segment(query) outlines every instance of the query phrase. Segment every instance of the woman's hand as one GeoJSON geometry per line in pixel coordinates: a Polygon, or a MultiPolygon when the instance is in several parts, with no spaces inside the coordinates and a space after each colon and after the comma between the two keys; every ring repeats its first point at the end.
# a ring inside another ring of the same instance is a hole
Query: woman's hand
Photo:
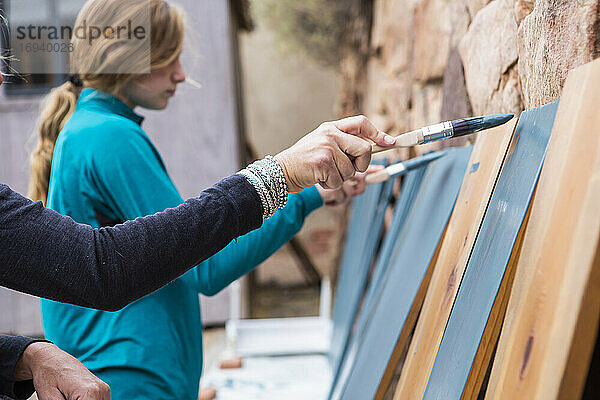
{"type": "Polygon", "coordinates": [[[335,189],[325,189],[318,184],[316,185],[325,206],[338,206],[346,203],[354,197],[365,192],[366,188],[366,176],[371,173],[383,169],[384,167],[380,165],[370,165],[365,173],[356,173],[355,176],[344,182],[341,188],[335,189]]]}
{"type": "Polygon", "coordinates": [[[364,116],[355,116],[332,122],[325,122],[312,132],[308,134],[291,147],[276,155],[275,158],[282,168],[286,177],[288,192],[296,192],[318,183],[325,189],[336,189],[341,187],[343,182],[354,176],[356,172],[364,172],[370,163],[371,153],[371,143],[364,139],[369,139],[382,146],[391,146],[395,140],[390,136],[376,129],[370,121],[364,116]]]}
{"type": "Polygon", "coordinates": [[[351,198],[360,194],[364,193],[366,186],[364,173],[357,173],[355,176],[344,182],[340,188],[336,189],[325,189],[319,184],[316,185],[317,188],[325,206],[338,206],[347,203],[351,198]]]}

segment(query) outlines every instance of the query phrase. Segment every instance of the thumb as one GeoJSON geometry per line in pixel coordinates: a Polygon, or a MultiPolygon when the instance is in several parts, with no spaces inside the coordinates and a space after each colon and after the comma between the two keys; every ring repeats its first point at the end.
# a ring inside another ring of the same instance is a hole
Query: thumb
{"type": "Polygon", "coordinates": [[[346,133],[362,137],[371,140],[377,144],[383,146],[389,146],[395,144],[395,138],[379,130],[373,125],[369,119],[362,115],[348,117],[337,121],[333,121],[333,124],[340,130],[346,133]]]}

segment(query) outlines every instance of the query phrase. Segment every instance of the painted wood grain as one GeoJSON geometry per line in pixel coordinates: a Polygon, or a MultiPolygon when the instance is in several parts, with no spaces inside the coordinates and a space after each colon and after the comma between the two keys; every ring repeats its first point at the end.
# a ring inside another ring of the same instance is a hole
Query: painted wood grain
{"type": "Polygon", "coordinates": [[[486,400],[512,398],[541,399],[577,399],[581,396],[596,338],[600,305],[600,181],[600,136],[597,128],[600,124],[598,109],[600,102],[600,60],[571,71],[564,88],[545,163],[542,171],[527,230],[503,329],[486,396],[486,400]]]}
{"type": "Polygon", "coordinates": [[[354,199],[343,252],[338,281],[336,289],[333,316],[333,329],[330,349],[328,355],[332,366],[334,370],[344,355],[351,329],[363,294],[366,287],[371,264],[382,233],[385,211],[391,198],[392,180],[386,182],[368,186],[365,192],[354,199]]]}
{"type": "Polygon", "coordinates": [[[453,305],[456,294],[474,244],[509,145],[516,123],[516,119],[507,125],[493,129],[477,138],[454,210],[452,214],[428,292],[426,296],[406,359],[402,368],[401,377],[394,396],[394,400],[405,399],[418,399],[422,397],[453,305]]]}
{"type": "Polygon", "coordinates": [[[414,205],[407,216],[404,226],[397,238],[399,246],[392,258],[382,285],[371,308],[363,311],[367,313],[368,319],[362,332],[357,332],[350,345],[340,375],[332,392],[331,399],[369,399],[375,396],[389,359],[404,328],[408,330],[413,328],[405,325],[424,278],[427,273],[455,203],[469,159],[472,147],[449,150],[447,155],[431,163],[428,167],[420,189],[414,201],[414,205]]]}
{"type": "Polygon", "coordinates": [[[461,399],[469,378],[473,379],[477,374],[471,374],[471,366],[486,367],[476,360],[487,355],[481,351],[480,343],[484,340],[483,350],[489,347],[484,344],[495,339],[489,330],[495,323],[488,324],[489,317],[496,318],[501,311],[502,298],[496,296],[506,290],[502,284],[510,274],[505,274],[512,258],[517,255],[513,252],[533,195],[547,148],[558,103],[556,102],[534,109],[525,111],[521,114],[477,238],[456,297],[428,382],[423,399],[461,399]]]}
{"type": "MultiPolygon", "coordinates": [[[[354,332],[362,332],[368,320],[368,313],[364,310],[371,310],[385,278],[390,261],[399,246],[397,238],[400,233],[420,188],[427,168],[420,168],[408,172],[403,178],[401,192],[395,205],[393,217],[390,227],[386,233],[373,270],[373,275],[368,284],[367,290],[360,310],[358,316],[354,332]]],[[[340,372],[340,368],[344,358],[341,358],[336,364],[332,365],[332,387],[334,387],[340,372]]]]}

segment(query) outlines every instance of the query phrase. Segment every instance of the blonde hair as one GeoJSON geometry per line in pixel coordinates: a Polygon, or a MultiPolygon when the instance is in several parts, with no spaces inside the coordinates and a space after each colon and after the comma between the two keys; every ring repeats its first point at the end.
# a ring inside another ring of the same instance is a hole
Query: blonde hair
{"type": "MultiPolygon", "coordinates": [[[[123,26],[127,21],[142,22],[149,17],[150,33],[150,59],[148,71],[148,42],[145,50],[141,47],[115,46],[115,41],[102,35],[93,41],[75,36],[72,40],[73,48],[71,55],[71,71],[77,72],[84,86],[94,88],[115,95],[127,84],[137,78],[139,74],[121,73],[119,67],[126,59],[128,71],[141,71],[148,72],[166,67],[179,57],[183,46],[184,26],[184,15],[182,10],[164,0],[88,0],[79,13],[74,26],[74,33],[78,26],[123,26]]],[[[38,124],[39,138],[38,146],[32,153],[30,163],[31,173],[28,195],[34,201],[40,200],[46,205],[52,160],[56,139],[74,111],[81,89],[69,81],[51,90],[44,100],[38,124]]]]}

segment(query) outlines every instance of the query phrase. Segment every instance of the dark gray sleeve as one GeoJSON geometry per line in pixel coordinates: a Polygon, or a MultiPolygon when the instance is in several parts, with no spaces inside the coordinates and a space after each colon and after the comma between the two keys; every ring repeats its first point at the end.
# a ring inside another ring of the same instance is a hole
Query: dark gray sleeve
{"type": "Polygon", "coordinates": [[[233,239],[261,226],[262,222],[262,206],[258,194],[242,175],[232,175],[179,206],[151,216],[142,217],[111,228],[94,229],[87,225],[79,224],[46,208],[39,202],[34,203],[14,192],[5,185],[0,185],[0,285],[19,291],[54,300],[109,311],[118,310],[131,302],[160,288],[224,247],[233,239]]]}
{"type": "Polygon", "coordinates": [[[21,399],[27,399],[34,393],[33,380],[22,381],[14,382],[14,372],[16,365],[26,348],[31,344],[35,342],[44,341],[20,336],[14,336],[0,335],[0,398],[21,399]]]}

